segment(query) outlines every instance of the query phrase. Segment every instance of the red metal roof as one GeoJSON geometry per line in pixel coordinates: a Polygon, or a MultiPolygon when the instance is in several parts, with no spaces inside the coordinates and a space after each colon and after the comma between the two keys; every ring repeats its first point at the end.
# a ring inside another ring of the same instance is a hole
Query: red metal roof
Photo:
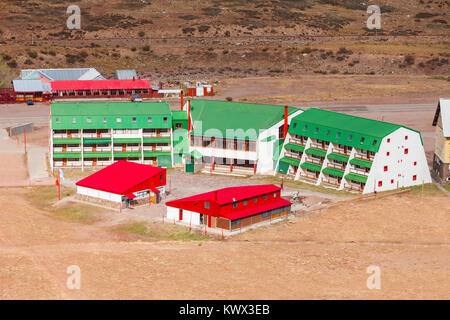
{"type": "MultiPolygon", "coordinates": [[[[246,186],[226,188],[176,200],[167,202],[166,205],[172,207],[183,209],[219,217],[223,217],[232,220],[256,214],[270,210],[291,205],[292,203],[282,198],[273,199],[268,202],[259,202],[255,205],[249,208],[239,206],[230,212],[225,211],[222,213],[220,208],[206,212],[203,205],[204,201],[215,203],[220,207],[236,202],[278,192],[282,189],[274,185],[256,185],[254,186],[246,186]]],[[[213,208],[212,204],[210,207],[213,208]]]]}
{"type": "MultiPolygon", "coordinates": [[[[77,182],[76,185],[89,188],[122,195],[129,194],[133,188],[149,179],[166,171],[166,169],[137,163],[120,160],[109,166],[77,182]]],[[[141,189],[148,189],[155,186],[146,186],[141,189]]]]}
{"type": "Polygon", "coordinates": [[[52,81],[51,86],[53,91],[58,90],[88,90],[117,89],[115,90],[124,89],[122,90],[131,89],[147,89],[151,90],[151,85],[148,79],[125,79],[121,80],[68,80],[52,81]]]}
{"type": "Polygon", "coordinates": [[[169,205],[180,203],[187,201],[197,201],[201,200],[212,201],[216,202],[219,205],[223,205],[237,201],[251,198],[265,194],[281,190],[281,188],[271,184],[267,185],[261,185],[247,186],[233,187],[225,188],[201,194],[172,201],[166,203],[169,205]]]}

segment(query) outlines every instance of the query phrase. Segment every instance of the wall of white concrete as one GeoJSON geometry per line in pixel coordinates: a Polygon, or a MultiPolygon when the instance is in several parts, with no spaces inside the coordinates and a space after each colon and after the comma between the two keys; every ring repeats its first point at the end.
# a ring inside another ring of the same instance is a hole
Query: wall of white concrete
{"type": "MultiPolygon", "coordinates": [[[[200,213],[187,210],[183,210],[183,217],[182,222],[189,223],[193,225],[200,225],[200,213]]],[[[178,208],[167,206],[167,212],[166,217],[168,221],[171,221],[175,219],[175,221],[180,221],[179,218],[179,208],[178,208]]]]}
{"type": "Polygon", "coordinates": [[[115,194],[102,191],[84,187],[80,186],[77,186],[77,193],[81,195],[84,195],[101,199],[120,203],[122,200],[122,196],[120,195],[115,194]]]}

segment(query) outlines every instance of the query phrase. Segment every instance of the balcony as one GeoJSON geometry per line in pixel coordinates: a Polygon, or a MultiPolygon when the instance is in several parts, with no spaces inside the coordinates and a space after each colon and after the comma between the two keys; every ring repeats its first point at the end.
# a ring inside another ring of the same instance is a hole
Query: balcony
{"type": "Polygon", "coordinates": [[[328,146],[326,143],[324,146],[320,143],[314,142],[313,141],[310,145],[311,148],[319,149],[320,150],[325,150],[325,152],[328,148],[328,146]]]}
{"type": "Polygon", "coordinates": [[[157,146],[154,148],[150,146],[144,146],[143,149],[145,151],[163,151],[170,152],[171,150],[170,146],[164,147],[166,146],[157,146]]]}
{"type": "Polygon", "coordinates": [[[338,148],[332,148],[331,153],[334,153],[342,155],[349,156],[351,152],[351,150],[347,150],[347,153],[344,149],[338,148]]]}
{"type": "Polygon", "coordinates": [[[329,162],[327,165],[328,168],[336,169],[340,170],[345,171],[346,167],[346,165],[344,164],[340,164],[332,162],[329,162]]]}
{"type": "Polygon", "coordinates": [[[140,152],[141,150],[139,146],[135,147],[128,147],[124,149],[121,147],[114,147],[114,152],[140,152]]]}
{"type": "Polygon", "coordinates": [[[60,153],[64,152],[65,153],[77,152],[77,153],[81,152],[81,148],[80,147],[66,148],[59,147],[55,147],[53,150],[53,152],[60,153]]]}
{"type": "Polygon", "coordinates": [[[288,157],[294,159],[301,160],[302,156],[302,154],[301,153],[297,153],[286,151],[284,155],[286,157],[288,157]]]}
{"type": "Polygon", "coordinates": [[[338,181],[338,179],[327,178],[323,178],[322,180],[322,184],[326,186],[331,187],[337,189],[340,187],[341,183],[341,182],[338,181]]]}
{"type": "Polygon", "coordinates": [[[361,185],[351,184],[344,184],[344,189],[351,191],[362,192],[364,191],[365,184],[364,183],[361,187],[361,185]]]}
{"type": "Polygon", "coordinates": [[[289,140],[290,143],[293,143],[298,145],[305,146],[306,144],[307,139],[305,137],[303,140],[303,144],[301,140],[302,139],[292,136],[291,137],[289,140]]]}

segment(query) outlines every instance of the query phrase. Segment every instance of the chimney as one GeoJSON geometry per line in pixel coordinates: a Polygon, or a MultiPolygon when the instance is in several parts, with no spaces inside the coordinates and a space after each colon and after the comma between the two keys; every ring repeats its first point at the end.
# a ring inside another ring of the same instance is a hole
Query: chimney
{"type": "Polygon", "coordinates": [[[286,139],[288,128],[288,106],[285,106],[284,109],[284,122],[283,135],[283,139],[286,139]]]}
{"type": "Polygon", "coordinates": [[[135,81],[135,76],[133,76],[133,81],[135,81]]]}

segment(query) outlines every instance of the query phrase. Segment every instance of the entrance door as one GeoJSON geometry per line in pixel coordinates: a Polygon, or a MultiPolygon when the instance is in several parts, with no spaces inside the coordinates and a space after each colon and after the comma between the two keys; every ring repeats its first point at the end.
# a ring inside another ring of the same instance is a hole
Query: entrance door
{"type": "Polygon", "coordinates": [[[211,219],[212,221],[211,217],[212,218],[209,214],[208,219],[208,227],[211,228],[211,219]]]}
{"type": "Polygon", "coordinates": [[[101,138],[101,130],[99,129],[97,129],[97,138],[101,138]]]}
{"type": "Polygon", "coordinates": [[[63,145],[62,152],[67,152],[67,145],[63,145]]]}
{"type": "Polygon", "coordinates": [[[72,131],[70,130],[68,130],[67,133],[68,138],[72,138],[72,131]]]}
{"type": "Polygon", "coordinates": [[[126,144],[122,144],[122,152],[126,152],[126,144]]]}
{"type": "Polygon", "coordinates": [[[152,151],[156,151],[156,145],[154,142],[152,145],[152,151]]]}
{"type": "Polygon", "coordinates": [[[183,209],[179,209],[179,219],[180,221],[183,220],[183,209]]]}
{"type": "Polygon", "coordinates": [[[93,161],[93,166],[96,166],[97,164],[97,158],[94,158],[93,161]]]}
{"type": "Polygon", "coordinates": [[[97,149],[95,148],[98,147],[94,144],[92,147],[92,151],[95,152],[96,152],[97,149]]]}

